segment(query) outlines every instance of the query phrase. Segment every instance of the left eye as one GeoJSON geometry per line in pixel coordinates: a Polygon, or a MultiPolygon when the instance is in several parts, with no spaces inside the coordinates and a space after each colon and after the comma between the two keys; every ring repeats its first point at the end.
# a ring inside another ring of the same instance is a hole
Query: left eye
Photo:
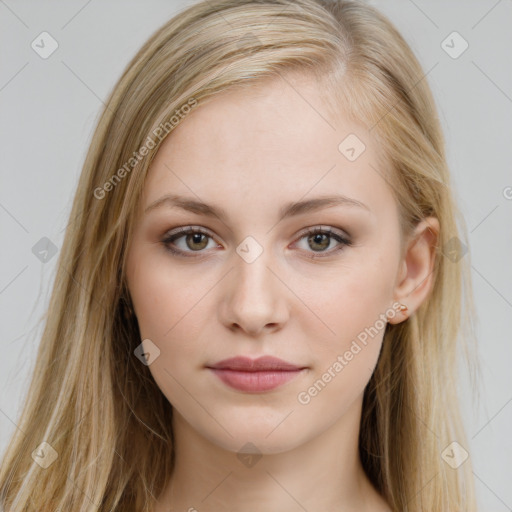
{"type": "MultiPolygon", "coordinates": [[[[301,236],[300,240],[306,238],[307,245],[311,248],[316,247],[320,251],[313,251],[314,253],[319,252],[325,252],[329,255],[342,249],[346,246],[350,246],[351,242],[348,238],[341,234],[333,231],[331,228],[315,228],[306,232],[301,236]],[[339,245],[333,249],[328,251],[326,250],[334,239],[339,245]]],[[[322,257],[323,255],[314,254],[310,257],[322,257]]]]}
{"type": "MultiPolygon", "coordinates": [[[[202,252],[208,245],[209,239],[213,240],[213,237],[207,232],[198,228],[189,227],[182,228],[166,236],[162,241],[165,247],[172,253],[176,255],[189,257],[193,252],[202,252]],[[179,247],[176,241],[183,239],[185,246],[179,247]]],[[[323,257],[325,255],[316,253],[326,253],[329,255],[342,249],[346,246],[350,246],[352,243],[349,239],[340,233],[335,232],[330,228],[314,228],[302,233],[299,240],[306,239],[306,242],[310,248],[314,249],[311,258],[323,257]],[[333,240],[337,242],[338,246],[331,250],[327,250],[333,240]]]]}

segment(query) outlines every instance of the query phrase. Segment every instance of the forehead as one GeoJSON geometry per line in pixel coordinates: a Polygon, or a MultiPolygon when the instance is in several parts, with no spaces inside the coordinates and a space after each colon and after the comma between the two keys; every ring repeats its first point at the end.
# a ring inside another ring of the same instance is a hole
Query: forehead
{"type": "Polygon", "coordinates": [[[246,197],[246,208],[258,204],[296,200],[307,194],[313,195],[337,192],[352,196],[364,202],[377,203],[382,200],[391,200],[386,182],[382,177],[383,169],[379,169],[379,148],[367,128],[346,118],[340,110],[334,117],[325,104],[317,82],[312,78],[291,75],[245,88],[231,89],[215,96],[191,111],[162,143],[148,173],[144,193],[146,206],[166,192],[191,194],[213,202],[241,196],[246,197]]]}

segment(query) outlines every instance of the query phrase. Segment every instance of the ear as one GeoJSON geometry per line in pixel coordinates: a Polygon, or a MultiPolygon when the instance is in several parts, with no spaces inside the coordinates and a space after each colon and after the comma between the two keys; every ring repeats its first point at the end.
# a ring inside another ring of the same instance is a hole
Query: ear
{"type": "Polygon", "coordinates": [[[439,220],[434,217],[427,217],[418,224],[406,243],[406,248],[403,256],[394,289],[394,299],[408,307],[406,311],[397,311],[393,318],[389,318],[389,323],[397,324],[403,321],[417,310],[430,293],[433,281],[433,272],[436,254],[436,249],[439,236],[439,220]]]}

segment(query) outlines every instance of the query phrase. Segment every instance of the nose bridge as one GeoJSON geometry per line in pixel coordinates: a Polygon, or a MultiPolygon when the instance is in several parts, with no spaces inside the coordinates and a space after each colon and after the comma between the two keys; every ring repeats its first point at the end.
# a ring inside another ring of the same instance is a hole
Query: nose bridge
{"type": "Polygon", "coordinates": [[[264,247],[252,237],[249,237],[236,248],[237,255],[235,261],[236,268],[234,274],[235,287],[238,295],[238,299],[250,299],[252,294],[252,299],[264,299],[268,300],[273,293],[273,285],[270,281],[275,278],[267,267],[271,266],[270,250],[264,247]]]}
{"type": "Polygon", "coordinates": [[[224,320],[230,324],[236,323],[245,330],[255,332],[263,328],[268,324],[276,324],[284,321],[286,312],[284,292],[282,285],[271,270],[273,266],[271,249],[264,247],[254,239],[247,237],[237,248],[234,257],[235,268],[231,274],[229,286],[229,292],[225,298],[227,310],[224,320]]]}

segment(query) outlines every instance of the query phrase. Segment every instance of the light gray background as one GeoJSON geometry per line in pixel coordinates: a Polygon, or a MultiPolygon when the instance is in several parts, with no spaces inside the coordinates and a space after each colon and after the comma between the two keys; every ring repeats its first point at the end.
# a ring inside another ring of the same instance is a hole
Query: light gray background
{"type": "MultiPolygon", "coordinates": [[[[0,398],[0,449],[3,453],[13,430],[33,366],[42,325],[39,321],[47,307],[57,256],[43,264],[32,252],[32,247],[44,236],[60,248],[75,188],[90,138],[103,103],[125,66],[144,41],[174,13],[191,2],[163,0],[139,1],[26,1],[0,0],[0,123],[1,157],[0,219],[1,223],[0,298],[1,317],[0,398]],[[33,40],[45,30],[60,44],[57,50],[45,61],[30,47],[33,40]]],[[[512,443],[510,437],[512,421],[512,340],[510,334],[512,311],[512,187],[512,130],[512,0],[453,1],[401,0],[375,0],[370,2],[390,17],[420,59],[434,93],[445,132],[450,166],[454,177],[458,199],[467,221],[473,265],[472,274],[478,310],[478,332],[483,381],[480,404],[471,396],[467,378],[462,378],[461,391],[481,511],[512,511],[512,443]],[[457,60],[449,56],[440,45],[455,30],[469,43],[469,47],[457,60]]]]}

